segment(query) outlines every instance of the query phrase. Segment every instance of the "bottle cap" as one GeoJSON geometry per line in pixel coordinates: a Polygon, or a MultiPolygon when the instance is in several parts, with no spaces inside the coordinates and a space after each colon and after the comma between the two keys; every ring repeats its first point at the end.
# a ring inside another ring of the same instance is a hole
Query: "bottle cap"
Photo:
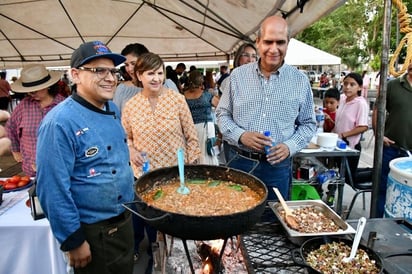
{"type": "Polygon", "coordinates": [[[263,133],[265,136],[270,137],[271,136],[271,132],[269,131],[264,131],[263,133]]]}
{"type": "Polygon", "coordinates": [[[337,147],[340,149],[346,149],[346,142],[339,140],[337,142],[337,147]]]}

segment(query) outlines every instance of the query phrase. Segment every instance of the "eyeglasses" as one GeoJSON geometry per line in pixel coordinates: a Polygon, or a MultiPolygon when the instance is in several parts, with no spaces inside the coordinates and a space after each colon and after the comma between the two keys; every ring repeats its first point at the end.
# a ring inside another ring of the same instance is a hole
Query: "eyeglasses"
{"type": "Polygon", "coordinates": [[[96,74],[98,78],[103,79],[110,73],[115,79],[118,79],[118,76],[120,73],[119,69],[115,68],[96,67],[96,68],[81,67],[77,68],[84,71],[89,71],[94,73],[96,74]]]}
{"type": "Polygon", "coordinates": [[[244,57],[255,59],[257,58],[257,55],[255,54],[243,53],[239,56],[244,57]]]}

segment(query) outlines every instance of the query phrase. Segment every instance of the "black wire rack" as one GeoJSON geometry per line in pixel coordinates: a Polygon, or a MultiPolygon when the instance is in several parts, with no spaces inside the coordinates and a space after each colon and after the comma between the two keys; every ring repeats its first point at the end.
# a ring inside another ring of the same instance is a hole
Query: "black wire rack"
{"type": "Polygon", "coordinates": [[[276,219],[276,217],[271,209],[267,207],[262,217],[262,221],[258,223],[250,230],[241,236],[241,244],[240,244],[247,268],[249,273],[282,273],[286,274],[293,273],[309,273],[306,267],[296,264],[292,258],[292,250],[299,248],[288,240],[284,230],[280,223],[276,219]]]}

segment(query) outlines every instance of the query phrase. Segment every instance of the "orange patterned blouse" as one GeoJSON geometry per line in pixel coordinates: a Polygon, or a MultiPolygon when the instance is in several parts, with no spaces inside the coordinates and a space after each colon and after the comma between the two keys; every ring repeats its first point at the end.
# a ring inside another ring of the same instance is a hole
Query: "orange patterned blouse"
{"type": "MultiPolygon", "coordinates": [[[[197,132],[193,122],[192,116],[184,96],[170,89],[166,89],[158,98],[155,111],[152,111],[149,100],[140,92],[130,99],[125,105],[122,115],[122,123],[128,137],[128,143],[132,145],[138,151],[146,151],[150,160],[150,170],[177,165],[177,148],[182,147],[185,152],[185,163],[193,163],[199,159],[201,153],[197,136],[197,132]]],[[[141,167],[137,167],[132,163],[133,172],[136,177],[140,177],[142,174],[141,167]]]]}

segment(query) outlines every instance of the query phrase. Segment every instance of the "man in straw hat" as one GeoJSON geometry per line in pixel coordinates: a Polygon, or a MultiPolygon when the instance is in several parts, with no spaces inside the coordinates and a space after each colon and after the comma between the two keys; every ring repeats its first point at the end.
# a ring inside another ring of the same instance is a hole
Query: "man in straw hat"
{"type": "Polygon", "coordinates": [[[58,87],[56,83],[60,80],[60,72],[48,71],[42,64],[32,64],[24,67],[21,72],[21,77],[11,85],[12,90],[17,93],[23,93],[28,95],[17,105],[13,111],[11,116],[6,125],[7,135],[11,141],[11,149],[14,159],[18,162],[22,162],[22,171],[28,176],[34,177],[36,174],[36,167],[35,163],[36,151],[37,129],[41,121],[48,112],[65,98],[58,94],[58,87]]]}
{"type": "Polygon", "coordinates": [[[117,83],[118,65],[125,61],[124,56],[112,53],[106,45],[99,41],[83,43],[72,53],[70,73],[74,87],[72,95],[50,112],[45,118],[39,128],[37,150],[37,191],[42,208],[50,222],[53,233],[61,245],[61,249],[67,252],[70,265],[74,267],[74,273],[133,273],[133,228],[130,213],[123,208],[122,204],[133,200],[133,174],[129,161],[129,151],[126,142],[127,138],[120,121],[119,111],[112,101],[117,83]]]}

